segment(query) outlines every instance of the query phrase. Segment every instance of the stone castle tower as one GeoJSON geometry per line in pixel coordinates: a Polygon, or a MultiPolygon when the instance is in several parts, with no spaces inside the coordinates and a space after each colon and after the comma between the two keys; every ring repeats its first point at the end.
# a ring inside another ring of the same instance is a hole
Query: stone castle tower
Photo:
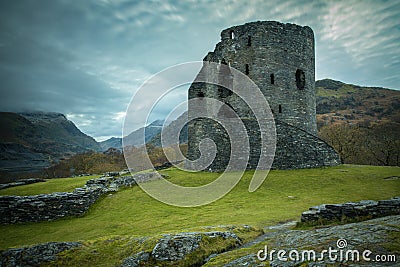
{"type": "MultiPolygon", "coordinates": [[[[317,137],[316,110],[314,33],[308,25],[304,27],[292,24],[285,24],[273,21],[261,21],[248,23],[226,29],[221,32],[221,40],[216,46],[214,51],[208,53],[204,60],[230,66],[240,71],[246,75],[257,85],[268,102],[274,116],[277,138],[277,143],[274,161],[272,167],[278,169],[311,168],[309,167],[330,166],[340,164],[340,158],[333,148],[317,137]]],[[[257,165],[260,153],[259,145],[260,139],[257,122],[245,114],[246,107],[231,90],[214,85],[208,85],[200,83],[193,83],[189,89],[189,99],[204,97],[214,98],[225,103],[237,113],[244,123],[250,140],[250,158],[247,168],[254,169],[257,165]]],[[[205,138],[213,139],[217,147],[217,156],[208,169],[212,171],[222,171],[228,163],[230,155],[230,144],[222,127],[209,119],[197,119],[188,123],[188,158],[193,160],[199,157],[200,153],[198,147],[201,140],[205,138]]],[[[229,79],[231,74],[228,69],[224,75],[224,79],[229,79]]],[[[196,109],[189,104],[189,114],[196,109]]],[[[222,109],[218,116],[227,116],[222,109]]]]}

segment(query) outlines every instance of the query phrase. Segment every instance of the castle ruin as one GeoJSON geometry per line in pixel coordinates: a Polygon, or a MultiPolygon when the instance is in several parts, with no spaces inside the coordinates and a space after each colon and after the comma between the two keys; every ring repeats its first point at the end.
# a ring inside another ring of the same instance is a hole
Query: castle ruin
{"type": "MultiPolygon", "coordinates": [[[[337,165],[341,163],[339,156],[334,149],[317,136],[316,113],[315,64],[314,33],[308,25],[304,27],[293,24],[285,24],[273,21],[258,21],[228,28],[221,32],[221,40],[216,46],[214,51],[207,54],[203,61],[213,62],[234,68],[245,74],[257,85],[268,102],[274,117],[276,132],[276,149],[272,169],[287,169],[308,168],[337,165]]],[[[250,157],[246,169],[256,169],[260,155],[260,137],[259,126],[255,120],[245,112],[248,108],[232,90],[215,85],[194,82],[189,89],[189,99],[206,97],[216,99],[224,103],[235,111],[243,122],[249,135],[250,149],[250,157]]],[[[209,119],[200,118],[188,122],[188,159],[194,160],[200,157],[199,145],[201,140],[208,138],[212,139],[216,145],[217,152],[214,161],[209,165],[208,170],[213,171],[223,171],[228,163],[230,155],[230,142],[222,126],[209,119]]],[[[232,75],[226,66],[220,78],[228,85],[232,75]]],[[[229,111],[221,109],[217,116],[229,116],[229,111]]],[[[189,102],[189,115],[197,110],[189,102]]],[[[203,102],[206,109],[207,102],[203,102]]]]}

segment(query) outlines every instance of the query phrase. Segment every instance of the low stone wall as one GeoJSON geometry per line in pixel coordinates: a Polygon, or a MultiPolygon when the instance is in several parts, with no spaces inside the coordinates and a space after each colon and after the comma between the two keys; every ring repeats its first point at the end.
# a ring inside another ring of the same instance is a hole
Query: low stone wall
{"type": "Polygon", "coordinates": [[[8,187],[13,187],[30,184],[41,182],[45,182],[46,180],[39,178],[30,178],[26,179],[18,180],[19,181],[4,184],[0,184],[0,190],[3,189],[10,188],[8,187]]]}
{"type": "Polygon", "coordinates": [[[39,266],[43,263],[52,261],[56,260],[57,254],[65,250],[80,246],[82,244],[78,242],[48,242],[50,243],[45,243],[28,247],[10,249],[1,253],[0,262],[0,266],[6,267],[25,266],[39,266]]]}
{"type": "Polygon", "coordinates": [[[110,178],[104,177],[88,180],[83,188],[77,188],[72,192],[60,192],[49,194],[45,194],[30,196],[0,196],[0,223],[4,224],[28,222],[50,221],[69,216],[76,216],[83,215],[98,198],[107,193],[118,191],[120,187],[132,186],[139,182],[145,182],[157,179],[160,177],[154,172],[136,174],[132,176],[125,176],[117,178],[113,177],[110,178]]]}
{"type": "Polygon", "coordinates": [[[400,214],[400,197],[396,197],[392,199],[376,201],[370,200],[365,200],[358,202],[349,202],[341,204],[324,204],[317,206],[311,207],[309,210],[302,213],[301,220],[303,222],[315,222],[320,220],[331,221],[335,221],[340,220],[344,217],[351,218],[367,217],[376,218],[391,215],[395,215],[400,214]]]}
{"type": "Polygon", "coordinates": [[[88,190],[82,190],[71,192],[63,192],[30,196],[6,196],[0,197],[0,222],[4,224],[23,222],[30,222],[49,221],[68,216],[76,216],[84,214],[95,201],[102,195],[103,191],[99,188],[98,189],[88,190]]]}

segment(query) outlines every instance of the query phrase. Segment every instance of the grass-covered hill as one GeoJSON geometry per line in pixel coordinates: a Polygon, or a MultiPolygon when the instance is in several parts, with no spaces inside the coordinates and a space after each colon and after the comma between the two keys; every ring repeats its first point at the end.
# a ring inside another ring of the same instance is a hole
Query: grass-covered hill
{"type": "Polygon", "coordinates": [[[332,124],[345,122],[354,124],[368,122],[372,122],[379,123],[385,121],[400,122],[400,91],[377,87],[367,87],[349,84],[338,81],[327,79],[316,81],[315,85],[317,92],[317,118],[319,127],[332,124]]]}
{"type": "Polygon", "coordinates": [[[317,98],[317,120],[319,131],[319,136],[332,146],[340,155],[344,163],[355,164],[382,165],[389,165],[400,166],[400,91],[374,87],[364,87],[355,85],[347,84],[337,81],[327,79],[316,82],[317,98]]]}

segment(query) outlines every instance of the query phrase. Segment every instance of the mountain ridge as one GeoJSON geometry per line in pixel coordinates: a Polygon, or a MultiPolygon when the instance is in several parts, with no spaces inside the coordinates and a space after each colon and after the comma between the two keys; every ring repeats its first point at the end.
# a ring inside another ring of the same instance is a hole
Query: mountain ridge
{"type": "Polygon", "coordinates": [[[328,79],[316,81],[315,87],[317,92],[316,107],[318,128],[332,124],[343,123],[355,124],[377,122],[389,121],[400,122],[400,91],[398,90],[379,87],[370,87],[347,84],[342,82],[328,79]]]}
{"type": "Polygon", "coordinates": [[[41,170],[62,159],[76,154],[88,151],[100,151],[101,149],[98,143],[91,137],[85,134],[78,129],[73,122],[69,121],[63,114],[54,112],[26,112],[22,113],[4,112],[0,112],[0,171],[13,172],[22,172],[26,171],[33,172],[41,170]]]}

